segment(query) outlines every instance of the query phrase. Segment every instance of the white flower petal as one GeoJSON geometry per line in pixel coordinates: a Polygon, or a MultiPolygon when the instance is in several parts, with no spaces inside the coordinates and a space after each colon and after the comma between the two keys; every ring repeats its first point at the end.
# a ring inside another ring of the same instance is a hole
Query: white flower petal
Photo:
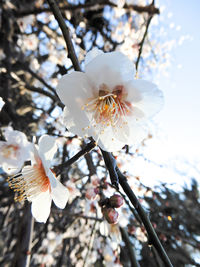
{"type": "Polygon", "coordinates": [[[93,49],[89,51],[86,55],[85,60],[85,65],[86,65],[91,61],[97,56],[103,54],[103,51],[102,51],[97,48],[93,48],[93,49]]]}
{"type": "Polygon", "coordinates": [[[93,96],[92,87],[87,77],[84,73],[78,72],[74,72],[63,76],[59,82],[57,88],[57,92],[59,96],[62,101],[66,106],[64,110],[64,114],[63,116],[66,127],[72,132],[81,136],[85,135],[83,128],[89,127],[90,123],[85,112],[81,109],[84,105],[86,103],[87,99],[93,96]]]}
{"type": "Polygon", "coordinates": [[[129,125],[129,136],[127,144],[130,145],[139,145],[147,136],[147,132],[143,124],[138,124],[133,122],[132,125],[129,125]]]}
{"type": "Polygon", "coordinates": [[[8,159],[4,159],[1,161],[2,165],[3,166],[7,166],[7,168],[12,168],[10,169],[14,168],[21,169],[22,165],[23,167],[24,162],[24,158],[19,158],[21,157],[17,158],[17,160],[15,159],[10,158],[8,159]]]}
{"type": "Polygon", "coordinates": [[[33,144],[32,148],[33,146],[33,152],[31,160],[31,163],[33,160],[34,164],[36,164],[34,163],[40,164],[41,159],[38,151],[38,146],[34,144],[33,144]]]}
{"type": "Polygon", "coordinates": [[[20,144],[18,145],[23,146],[27,145],[28,141],[26,135],[22,132],[15,130],[12,129],[12,127],[7,127],[6,129],[5,127],[4,133],[6,140],[11,143],[16,144],[20,144]]]}
{"type": "Polygon", "coordinates": [[[129,80],[134,79],[135,71],[135,69],[133,63],[123,54],[119,52],[112,52],[110,53],[105,53],[95,57],[95,58],[86,65],[85,71],[90,80],[96,85],[96,89],[97,87],[98,89],[101,84],[105,84],[109,87],[111,91],[115,86],[120,85],[129,80]]]}
{"type": "Polygon", "coordinates": [[[13,175],[19,172],[20,171],[22,166],[24,162],[16,164],[17,163],[13,161],[13,162],[10,161],[8,162],[5,161],[1,163],[0,167],[2,167],[3,171],[7,173],[9,175],[13,175]]]}
{"type": "Polygon", "coordinates": [[[105,220],[101,222],[99,228],[100,234],[104,236],[108,236],[110,233],[110,231],[108,230],[110,230],[107,222],[105,220]]]}
{"type": "Polygon", "coordinates": [[[128,87],[128,99],[134,104],[132,105],[136,107],[144,113],[146,118],[149,118],[156,114],[156,113],[160,111],[160,110],[163,105],[163,93],[158,89],[156,85],[150,82],[143,80],[134,80],[132,83],[132,87],[128,87]],[[140,98],[139,100],[138,93],[140,94],[140,98]]]}
{"type": "Polygon", "coordinates": [[[33,217],[37,220],[36,221],[45,223],[47,220],[49,216],[50,212],[51,203],[52,199],[50,195],[49,190],[48,190],[45,192],[41,193],[36,197],[32,200],[32,204],[31,209],[33,217]]]}
{"type": "Polygon", "coordinates": [[[56,139],[51,136],[47,135],[42,135],[44,136],[41,136],[38,143],[39,147],[39,154],[40,156],[43,155],[46,161],[51,161],[53,158],[57,150],[57,145],[55,140],[56,139]]]}
{"type": "Polygon", "coordinates": [[[59,182],[55,177],[51,171],[49,171],[48,176],[50,180],[51,186],[51,195],[54,202],[56,206],[62,209],[65,208],[66,205],[69,197],[69,193],[68,189],[59,182]]]}
{"type": "Polygon", "coordinates": [[[145,128],[141,125],[135,122],[136,121],[132,121],[127,124],[128,125],[123,125],[123,127],[117,127],[112,131],[114,131],[114,135],[113,137],[120,142],[125,145],[125,144],[130,145],[137,145],[141,143],[147,135],[145,128]]]}
{"type": "Polygon", "coordinates": [[[130,134],[130,128],[127,124],[125,125],[121,125],[121,128],[119,124],[117,127],[113,128],[113,131],[115,139],[116,139],[121,142],[125,144],[123,145],[128,144],[128,142],[130,134]]]}
{"type": "MultiPolygon", "coordinates": [[[[102,148],[104,150],[108,152],[111,152],[118,151],[122,148],[123,148],[126,143],[126,140],[123,141],[118,139],[118,135],[116,139],[116,136],[114,134],[115,128],[114,131],[111,127],[104,129],[104,133],[100,134],[98,142],[98,146],[102,148]]],[[[97,137],[94,139],[97,140],[97,137]]]]}

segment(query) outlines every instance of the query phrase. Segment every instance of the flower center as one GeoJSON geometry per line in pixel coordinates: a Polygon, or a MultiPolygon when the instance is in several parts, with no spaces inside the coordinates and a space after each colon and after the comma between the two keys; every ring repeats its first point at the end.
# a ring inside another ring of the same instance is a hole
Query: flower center
{"type": "Polygon", "coordinates": [[[4,158],[11,159],[16,159],[17,157],[17,151],[19,150],[19,146],[15,145],[3,145],[2,150],[1,148],[1,153],[4,158]]]}
{"type": "Polygon", "coordinates": [[[100,124],[103,128],[106,126],[110,126],[115,127],[119,122],[121,123],[125,123],[126,125],[126,121],[125,117],[131,114],[132,110],[132,108],[131,103],[125,100],[126,96],[125,90],[124,86],[120,85],[117,85],[111,92],[106,84],[102,84],[99,89],[99,96],[95,98],[90,98],[83,108],[84,109],[85,107],[87,111],[92,113],[92,125],[95,127],[100,124]]]}
{"type": "Polygon", "coordinates": [[[45,172],[45,170],[41,160],[40,161],[39,163],[32,166],[26,166],[23,170],[22,172],[8,178],[7,180],[10,188],[17,192],[17,196],[15,196],[15,201],[23,201],[27,199],[31,200],[42,192],[46,192],[49,188],[50,191],[50,182],[45,172]]]}

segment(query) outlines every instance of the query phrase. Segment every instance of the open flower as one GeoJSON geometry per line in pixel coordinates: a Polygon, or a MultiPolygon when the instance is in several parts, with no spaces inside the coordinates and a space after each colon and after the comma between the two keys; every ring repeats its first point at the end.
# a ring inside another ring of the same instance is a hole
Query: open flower
{"type": "Polygon", "coordinates": [[[146,134],[144,127],[144,122],[154,115],[155,113],[159,111],[163,103],[163,95],[156,85],[150,82],[143,80],[134,80],[135,69],[131,61],[123,54],[119,52],[104,53],[95,49],[87,54],[86,59],[85,73],[75,71],[69,74],[64,75],[60,80],[57,87],[57,92],[61,100],[65,105],[63,118],[66,126],[70,131],[83,137],[88,136],[92,136],[101,148],[107,151],[116,151],[120,149],[126,144],[137,144],[145,138],[146,134]]]}
{"type": "Polygon", "coordinates": [[[0,167],[2,167],[5,172],[10,173],[16,172],[20,170],[25,161],[30,159],[30,154],[32,146],[30,142],[29,143],[25,134],[19,131],[13,130],[12,127],[8,127],[4,129],[4,134],[6,141],[0,141],[0,167]]]}
{"type": "Polygon", "coordinates": [[[1,97],[0,98],[0,112],[2,108],[5,103],[1,97]]]}
{"type": "Polygon", "coordinates": [[[57,149],[54,138],[47,135],[43,135],[39,140],[39,149],[34,145],[34,157],[32,161],[31,160],[32,166],[25,166],[22,170],[22,172],[8,178],[8,182],[10,187],[16,191],[18,195],[15,198],[16,201],[22,201],[27,199],[28,201],[32,202],[32,208],[31,206],[33,217],[39,222],[45,222],[49,216],[52,199],[57,207],[62,209],[65,207],[68,200],[68,189],[59,182],[50,168],[50,164],[57,149]]]}

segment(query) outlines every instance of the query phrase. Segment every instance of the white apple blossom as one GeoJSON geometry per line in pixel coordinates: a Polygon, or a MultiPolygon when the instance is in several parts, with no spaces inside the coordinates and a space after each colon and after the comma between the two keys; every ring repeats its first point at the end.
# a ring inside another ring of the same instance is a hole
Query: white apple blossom
{"type": "Polygon", "coordinates": [[[10,174],[15,173],[20,170],[25,161],[30,159],[30,154],[32,146],[30,142],[29,143],[25,134],[19,131],[11,129],[13,128],[11,127],[6,127],[4,130],[4,134],[6,141],[0,141],[0,167],[2,167],[4,171],[10,174]]]}
{"type": "Polygon", "coordinates": [[[31,210],[34,218],[39,222],[43,222],[45,223],[49,216],[52,199],[57,207],[62,209],[65,207],[68,200],[68,189],[59,182],[56,178],[53,172],[50,168],[51,162],[56,151],[57,147],[55,141],[53,137],[47,135],[43,135],[39,140],[39,149],[34,144],[34,157],[31,162],[33,164],[30,166],[25,166],[22,170],[22,172],[8,178],[8,182],[10,187],[15,190],[18,194],[15,198],[16,201],[22,201],[27,199],[28,201],[32,202],[31,210]]]}
{"type": "Polygon", "coordinates": [[[119,52],[104,53],[96,49],[94,49],[87,54],[85,62],[85,73],[76,71],[65,75],[58,81],[57,92],[61,100],[65,105],[63,116],[63,120],[68,130],[83,137],[92,136],[101,148],[107,151],[115,151],[119,150],[126,144],[137,144],[143,140],[146,135],[144,128],[144,123],[157,112],[159,111],[163,103],[163,97],[162,93],[155,84],[144,80],[134,80],[135,70],[133,63],[123,54],[119,52]]]}
{"type": "Polygon", "coordinates": [[[5,103],[1,97],[0,98],[0,112],[5,103]]]}

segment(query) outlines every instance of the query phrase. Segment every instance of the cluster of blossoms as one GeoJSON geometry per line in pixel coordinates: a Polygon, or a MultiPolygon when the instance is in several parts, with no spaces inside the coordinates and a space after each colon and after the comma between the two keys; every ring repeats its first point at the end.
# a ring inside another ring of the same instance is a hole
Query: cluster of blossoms
{"type": "MultiPolygon", "coordinates": [[[[96,49],[94,49],[87,54],[85,61],[85,73],[75,71],[62,77],[59,82],[57,88],[57,93],[65,105],[63,116],[64,123],[70,131],[83,137],[93,137],[98,145],[104,150],[113,152],[119,150],[126,144],[134,145],[142,141],[146,135],[145,124],[147,120],[160,110],[163,102],[163,96],[160,90],[153,84],[147,81],[134,79],[135,71],[133,64],[126,56],[119,52],[104,53],[96,49]]],[[[29,142],[24,134],[9,127],[4,132],[6,140],[0,142],[0,159],[2,168],[8,173],[9,169],[16,168],[16,172],[20,172],[8,178],[9,186],[16,191],[16,195],[15,200],[20,201],[27,200],[32,202],[32,213],[38,222],[46,222],[50,212],[51,203],[53,199],[56,206],[63,209],[68,201],[68,189],[59,182],[51,168],[51,163],[54,155],[57,149],[57,146],[54,138],[44,134],[39,140],[38,146],[29,142]],[[31,164],[22,168],[23,165],[26,160],[31,160],[31,164]]],[[[123,198],[119,195],[113,195],[105,200],[101,205],[103,214],[108,223],[113,224],[117,223],[119,213],[114,209],[120,207],[123,203],[123,198]]],[[[96,188],[92,187],[87,189],[85,196],[89,199],[94,199],[99,192],[100,182],[98,178],[92,183],[96,188]]]]}

